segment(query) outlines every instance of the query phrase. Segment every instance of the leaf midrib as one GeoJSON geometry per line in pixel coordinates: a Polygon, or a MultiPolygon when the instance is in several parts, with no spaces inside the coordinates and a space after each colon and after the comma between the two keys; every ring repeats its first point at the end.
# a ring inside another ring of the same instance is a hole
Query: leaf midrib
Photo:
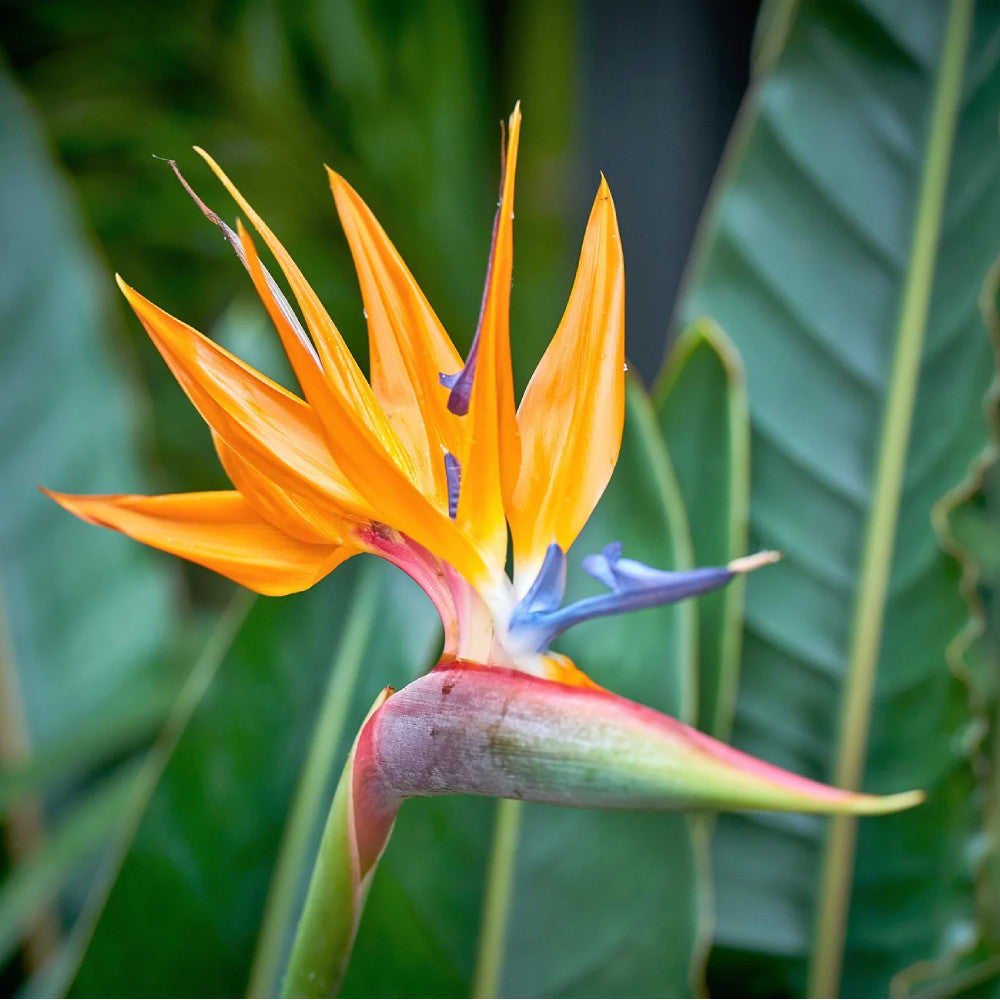
{"type": "MultiPolygon", "coordinates": [[[[948,171],[962,93],[963,76],[972,18],[973,0],[951,0],[944,37],[911,244],[895,338],[896,347],[885,406],[870,510],[861,557],[861,574],[851,626],[851,640],[834,769],[834,783],[848,789],[860,788],[893,559],[893,555],[908,449],[944,211],[948,171]]],[[[832,820],[825,848],[817,910],[816,934],[809,972],[809,996],[833,996],[838,992],[854,863],[857,821],[847,818],[832,820]]]]}

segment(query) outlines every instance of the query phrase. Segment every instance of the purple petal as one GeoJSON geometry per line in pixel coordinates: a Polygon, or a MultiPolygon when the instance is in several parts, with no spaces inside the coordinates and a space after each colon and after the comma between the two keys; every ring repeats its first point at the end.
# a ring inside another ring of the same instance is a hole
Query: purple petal
{"type": "Polygon", "coordinates": [[[439,382],[450,391],[447,406],[450,412],[460,416],[466,415],[469,409],[478,353],[480,337],[489,293],[497,239],[499,228],[506,168],[505,136],[502,140],[501,153],[500,199],[497,203],[497,210],[494,219],[488,262],[479,316],[475,334],[464,366],[457,374],[439,373],[439,382]]]}

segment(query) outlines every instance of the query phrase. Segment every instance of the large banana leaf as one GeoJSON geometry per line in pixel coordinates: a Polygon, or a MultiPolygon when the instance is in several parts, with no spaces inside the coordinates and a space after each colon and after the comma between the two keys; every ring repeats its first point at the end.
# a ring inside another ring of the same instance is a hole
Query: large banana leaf
{"type": "MultiPolygon", "coordinates": [[[[102,535],[69,518],[39,492],[38,485],[77,491],[140,488],[136,401],[130,393],[121,356],[115,358],[106,289],[94,255],[83,235],[76,209],[46,150],[44,136],[30,108],[0,66],[0,260],[0,369],[5,374],[0,406],[0,796],[11,869],[0,890],[4,915],[0,965],[34,920],[99,852],[119,819],[123,785],[71,804],[77,782],[95,767],[137,747],[155,726],[175,685],[154,666],[171,631],[170,568],[121,538],[102,535]],[[44,828],[69,816],[46,845],[44,828]],[[57,792],[43,817],[42,795],[57,792]]],[[[28,969],[42,962],[56,939],[53,933],[47,946],[28,951],[28,969]]]]}
{"type": "Polygon", "coordinates": [[[119,537],[88,530],[38,493],[39,485],[76,492],[141,489],[137,452],[137,408],[126,387],[124,360],[114,355],[107,291],[62,181],[50,161],[36,120],[5,74],[0,76],[0,161],[5,182],[0,186],[0,256],[5,261],[0,277],[0,368],[7,374],[0,400],[0,484],[0,574],[11,646],[32,739],[43,744],[104,710],[134,672],[158,653],[168,632],[168,566],[119,537]]]}
{"type": "Polygon", "coordinates": [[[994,368],[991,348],[976,311],[976,293],[1000,241],[1000,154],[995,125],[1000,93],[1000,8],[961,1],[897,4],[842,0],[801,4],[790,19],[773,20],[788,38],[765,38],[761,52],[781,52],[742,113],[681,306],[685,318],[709,313],[725,328],[745,360],[752,427],[751,544],[784,550],[785,562],[750,589],[735,740],[742,748],[805,774],[878,792],[921,785],[930,794],[926,806],[894,817],[865,821],[855,824],[788,817],[734,817],[721,820],[714,851],[720,952],[713,973],[720,988],[800,991],[809,955],[812,990],[821,994],[884,995],[895,975],[920,960],[938,960],[975,940],[970,843],[974,832],[967,693],[947,650],[970,616],[958,590],[958,566],[942,553],[930,519],[935,506],[964,476],[987,439],[980,405],[994,368]]]}

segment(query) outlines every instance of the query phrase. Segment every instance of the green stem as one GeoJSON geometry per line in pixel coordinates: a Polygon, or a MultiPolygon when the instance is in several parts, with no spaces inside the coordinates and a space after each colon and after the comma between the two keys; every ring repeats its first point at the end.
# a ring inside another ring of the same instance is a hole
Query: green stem
{"type": "Polygon", "coordinates": [[[522,803],[511,800],[498,800],[493,839],[480,926],[479,943],[472,983],[472,997],[498,997],[503,961],[522,803]]]}
{"type": "Polygon", "coordinates": [[[355,903],[355,877],[350,839],[350,792],[353,770],[353,750],[339,782],[323,835],[305,904],[296,934],[282,988],[282,997],[330,997],[335,995],[343,978],[354,942],[358,919],[355,903]]]}
{"type": "Polygon", "coordinates": [[[319,818],[327,809],[329,780],[343,737],[349,708],[368,642],[375,624],[379,593],[378,582],[374,573],[364,574],[347,618],[347,626],[329,668],[329,681],[315,726],[311,744],[288,819],[270,887],[249,979],[248,997],[272,996],[277,987],[289,943],[290,929],[293,925],[303,873],[309,860],[309,851],[319,818]]]}
{"type": "MultiPolygon", "coordinates": [[[[282,997],[324,998],[336,995],[347,969],[358,927],[378,858],[374,858],[363,875],[359,870],[358,841],[352,790],[355,758],[358,742],[357,736],[343,768],[323,832],[282,986],[282,997]]],[[[359,728],[359,737],[369,719],[385,701],[392,689],[387,687],[380,694],[359,728]]],[[[383,836],[378,853],[379,858],[393,827],[391,819],[383,829],[383,836]]]]}
{"type": "MultiPolygon", "coordinates": [[[[750,478],[750,423],[745,374],[740,356],[734,345],[720,329],[711,330],[711,342],[724,368],[727,381],[729,449],[728,543],[727,558],[734,559],[746,554],[749,529],[750,478]]],[[[710,733],[718,739],[729,740],[732,730],[741,663],[746,576],[740,576],[724,591],[723,635],[719,654],[720,662],[714,714],[710,733]]]]}
{"type": "MultiPolygon", "coordinates": [[[[950,6],[936,88],[909,259],[896,333],[896,350],[883,420],[871,506],[866,532],[838,738],[834,784],[852,791],[860,788],[890,579],[898,516],[943,214],[948,172],[961,95],[974,0],[953,0],[950,6]]],[[[815,936],[809,975],[809,996],[833,996],[838,994],[855,855],[856,819],[843,817],[831,821],[824,854],[815,936]]]]}

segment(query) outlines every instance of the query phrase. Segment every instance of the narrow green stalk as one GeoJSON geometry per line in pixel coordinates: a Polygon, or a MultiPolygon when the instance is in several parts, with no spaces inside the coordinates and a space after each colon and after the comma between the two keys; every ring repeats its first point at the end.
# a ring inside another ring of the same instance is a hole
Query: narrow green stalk
{"type": "MultiPolygon", "coordinates": [[[[846,789],[857,790],[862,780],[874,686],[882,637],[900,503],[944,207],[947,177],[962,91],[965,60],[973,10],[973,0],[952,0],[944,39],[909,258],[896,334],[896,350],[883,420],[870,512],[867,524],[838,739],[833,783],[846,789]]],[[[825,849],[819,896],[815,939],[809,974],[809,996],[817,997],[838,995],[855,856],[856,819],[841,816],[831,821],[825,849]]]]}
{"type": "Polygon", "coordinates": [[[375,625],[379,593],[377,577],[369,572],[361,581],[347,619],[347,626],[329,667],[329,681],[315,726],[311,744],[288,819],[270,887],[249,979],[248,997],[272,996],[277,988],[294,919],[303,874],[310,860],[308,853],[319,818],[326,812],[329,777],[342,742],[347,716],[366,647],[375,625]]]}
{"type": "MultiPolygon", "coordinates": [[[[282,985],[282,997],[327,998],[336,995],[347,969],[360,919],[377,862],[376,858],[362,877],[359,873],[354,807],[351,802],[355,755],[358,742],[357,736],[344,766],[326,822],[282,985]]],[[[387,687],[380,694],[359,728],[359,736],[368,720],[381,707],[392,690],[387,687]]],[[[385,829],[379,855],[391,832],[391,821],[385,829]]]]}
{"type": "Polygon", "coordinates": [[[297,928],[281,992],[282,997],[330,997],[336,994],[345,973],[356,932],[354,869],[350,839],[350,792],[353,770],[353,751],[348,759],[338,785],[321,842],[301,919],[297,928]]]}
{"type": "MultiPolygon", "coordinates": [[[[750,474],[750,430],[749,411],[744,372],[739,354],[726,336],[719,331],[714,336],[715,347],[726,369],[729,394],[728,426],[730,439],[728,517],[728,558],[741,557],[746,551],[749,530],[750,474]]],[[[730,738],[733,723],[741,662],[746,576],[738,576],[726,591],[717,699],[711,734],[722,741],[730,738]]]]}
{"type": "Polygon", "coordinates": [[[480,926],[479,943],[472,983],[472,997],[498,997],[501,977],[522,803],[511,800],[498,800],[493,839],[480,926]]]}

